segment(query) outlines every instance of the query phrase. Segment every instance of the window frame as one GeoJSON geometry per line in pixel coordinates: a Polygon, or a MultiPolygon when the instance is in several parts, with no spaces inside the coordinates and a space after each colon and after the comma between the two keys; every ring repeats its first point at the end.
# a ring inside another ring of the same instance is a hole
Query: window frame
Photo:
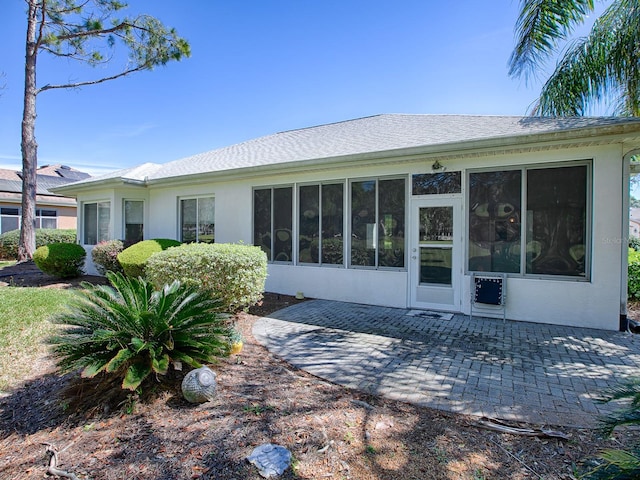
{"type": "Polygon", "coordinates": [[[270,201],[269,210],[269,230],[270,240],[269,253],[265,252],[268,263],[287,265],[295,265],[297,260],[297,243],[298,239],[297,222],[296,218],[297,214],[298,198],[297,199],[298,192],[295,184],[281,184],[277,185],[253,186],[252,191],[251,203],[252,211],[251,219],[252,231],[252,243],[262,249],[262,245],[256,245],[255,240],[255,219],[256,213],[255,196],[257,191],[269,191],[269,197],[270,201]],[[291,193],[291,255],[289,260],[276,260],[274,255],[275,249],[275,212],[274,208],[275,204],[275,190],[279,189],[290,189],[291,193]]]}
{"type": "Polygon", "coordinates": [[[184,230],[183,225],[183,215],[182,202],[189,200],[196,200],[196,205],[195,236],[195,240],[188,243],[203,243],[199,241],[200,232],[199,229],[199,206],[200,208],[199,200],[204,199],[213,199],[213,205],[214,218],[213,227],[213,241],[208,243],[215,243],[215,219],[216,203],[214,194],[205,194],[199,195],[178,197],[178,205],[177,203],[178,214],[177,237],[179,241],[185,243],[183,234],[184,230]]]}
{"type": "MultiPolygon", "coordinates": [[[[16,229],[20,228],[21,222],[20,208],[16,207],[6,206],[7,205],[0,207],[0,228],[1,228],[3,218],[10,219],[15,219],[17,223],[16,229]],[[1,210],[12,210],[12,212],[4,212],[1,210]],[[13,211],[17,212],[14,215],[13,211]]],[[[15,230],[15,229],[10,229],[5,231],[10,231],[15,230]]],[[[0,230],[0,233],[6,233],[4,231],[0,230]]]]}
{"type": "MultiPolygon", "coordinates": [[[[141,239],[134,242],[135,243],[138,241],[144,240],[145,222],[145,201],[142,199],[128,198],[122,199],[122,237],[126,244],[133,242],[126,237],[127,233],[127,225],[129,225],[127,222],[127,211],[126,204],[129,202],[137,202],[142,203],[142,226],[141,239]]],[[[135,224],[129,224],[132,225],[137,225],[135,224]]]]}
{"type": "Polygon", "coordinates": [[[297,265],[306,266],[314,266],[328,268],[345,268],[347,251],[346,248],[347,243],[346,238],[347,225],[346,208],[346,183],[344,179],[338,180],[329,180],[318,182],[310,182],[300,183],[296,185],[296,192],[295,205],[297,214],[295,218],[294,232],[296,263],[297,265]],[[342,187],[342,262],[340,263],[329,263],[323,262],[323,198],[323,187],[338,185],[342,187]],[[318,240],[319,244],[318,251],[318,262],[304,262],[300,260],[300,215],[301,209],[300,204],[301,200],[300,189],[307,187],[313,187],[318,186],[318,240]]]}
{"type": "MultiPolygon", "coordinates": [[[[521,189],[520,258],[520,273],[494,272],[490,273],[504,273],[511,278],[518,278],[583,282],[590,282],[592,277],[593,211],[593,159],[580,159],[582,160],[527,164],[519,165],[507,165],[488,168],[468,169],[465,176],[465,180],[467,187],[464,197],[465,211],[465,237],[469,242],[470,234],[469,230],[470,214],[470,175],[477,173],[509,171],[521,171],[521,189]],[[541,170],[565,167],[585,167],[586,171],[585,200],[585,260],[585,275],[561,275],[537,273],[526,273],[526,245],[528,222],[528,200],[527,196],[528,172],[532,170],[541,170]]],[[[465,250],[465,274],[470,275],[475,272],[482,273],[478,270],[470,270],[469,265],[469,245],[465,250]]]]}
{"type": "Polygon", "coordinates": [[[377,176],[354,178],[350,178],[347,182],[345,221],[347,225],[347,232],[345,244],[346,267],[350,269],[365,270],[396,271],[408,271],[408,240],[407,229],[409,225],[409,201],[411,193],[411,177],[405,173],[401,175],[377,176]],[[379,182],[390,180],[404,180],[404,194],[403,199],[404,213],[403,266],[380,266],[380,246],[379,229],[380,215],[379,182]],[[352,256],[353,219],[352,188],[353,183],[368,182],[375,181],[375,214],[376,228],[374,229],[375,241],[375,260],[374,265],[352,265],[352,256]]]}
{"type": "Polygon", "coordinates": [[[112,239],[112,230],[111,226],[112,218],[112,213],[111,200],[94,200],[90,201],[85,201],[81,203],[82,213],[82,245],[96,245],[102,241],[106,241],[112,239]],[[96,243],[87,243],[86,226],[87,226],[86,209],[85,211],[87,205],[96,205],[96,243]],[[106,238],[101,238],[100,233],[100,204],[107,205],[109,209],[109,218],[106,238]]]}

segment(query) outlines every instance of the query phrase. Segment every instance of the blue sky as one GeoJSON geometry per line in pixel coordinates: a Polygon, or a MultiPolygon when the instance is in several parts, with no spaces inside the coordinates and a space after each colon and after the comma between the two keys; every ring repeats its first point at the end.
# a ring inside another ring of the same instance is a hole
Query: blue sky
{"type": "MultiPolygon", "coordinates": [[[[175,29],[191,43],[192,58],[114,81],[70,91],[54,90],[39,94],[36,135],[39,146],[39,165],[61,163],[95,174],[149,162],[162,163],[272,133],[383,113],[525,115],[537,96],[541,83],[509,78],[506,65],[514,44],[514,27],[518,12],[518,0],[436,2],[420,0],[153,0],[130,0],[129,12],[149,13],[175,29]]],[[[26,21],[24,1],[5,1],[0,19],[0,71],[4,72],[5,89],[0,92],[0,168],[20,169],[20,138],[26,21]]],[[[79,69],[65,60],[40,56],[38,67],[38,85],[99,77],[106,72],[100,69],[79,69]]]]}

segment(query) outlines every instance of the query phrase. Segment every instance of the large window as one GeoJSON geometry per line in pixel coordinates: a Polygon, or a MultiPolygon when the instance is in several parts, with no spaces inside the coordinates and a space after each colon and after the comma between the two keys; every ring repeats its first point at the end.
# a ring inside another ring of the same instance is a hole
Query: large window
{"type": "Polygon", "coordinates": [[[355,181],[351,183],[351,237],[350,266],[377,267],[390,267],[403,268],[405,264],[405,204],[406,200],[405,185],[405,179],[392,179],[388,180],[375,180],[355,181]]]}
{"type": "Polygon", "coordinates": [[[55,229],[57,228],[57,211],[50,209],[36,209],[36,228],[55,229]]]}
{"type": "Polygon", "coordinates": [[[215,201],[213,197],[199,197],[201,198],[180,199],[180,240],[185,243],[191,243],[195,242],[204,243],[214,243],[215,239],[215,201]]]}
{"type": "Polygon", "coordinates": [[[0,234],[4,233],[9,231],[18,229],[20,224],[20,212],[19,208],[9,207],[2,207],[0,210],[0,234]]]}
{"type": "Polygon", "coordinates": [[[101,241],[105,241],[111,239],[110,228],[110,202],[96,202],[92,203],[83,203],[83,223],[84,227],[83,234],[83,243],[87,245],[94,245],[101,241]]]}
{"type": "Polygon", "coordinates": [[[126,244],[132,244],[143,240],[144,220],[144,202],[140,200],[124,200],[124,239],[126,244]]]}
{"type": "Polygon", "coordinates": [[[297,255],[296,263],[308,265],[345,266],[345,252],[348,251],[348,267],[405,268],[405,228],[406,178],[354,181],[349,184],[350,211],[345,209],[347,198],[344,182],[331,182],[298,186],[297,190],[289,186],[253,189],[253,243],[262,248],[270,262],[293,262],[294,248],[297,255]],[[349,233],[345,235],[345,225],[349,225],[349,233]],[[297,206],[296,214],[294,220],[294,206],[297,206]]]}
{"type": "MultiPolygon", "coordinates": [[[[0,234],[11,230],[15,230],[20,228],[21,219],[20,214],[21,209],[17,207],[2,207],[0,210],[0,234]]],[[[57,211],[53,209],[41,209],[36,209],[35,228],[57,229],[57,211]]]]}
{"type": "Polygon", "coordinates": [[[299,213],[298,258],[300,263],[308,263],[330,265],[343,265],[343,223],[344,187],[342,183],[337,184],[309,185],[299,187],[299,213]]]}
{"type": "Polygon", "coordinates": [[[285,262],[291,262],[293,249],[293,187],[279,187],[275,188],[254,189],[254,245],[260,246],[267,255],[268,261],[285,262]]]}
{"type": "Polygon", "coordinates": [[[469,271],[479,271],[587,277],[587,254],[589,189],[588,184],[588,164],[574,166],[534,167],[503,171],[470,173],[469,178],[469,271]]]}

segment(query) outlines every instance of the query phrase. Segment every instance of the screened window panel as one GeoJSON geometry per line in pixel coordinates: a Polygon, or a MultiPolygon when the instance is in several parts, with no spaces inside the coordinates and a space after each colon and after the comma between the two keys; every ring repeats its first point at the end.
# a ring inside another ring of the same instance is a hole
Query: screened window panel
{"type": "Polygon", "coordinates": [[[253,225],[253,244],[260,247],[266,254],[269,261],[273,261],[272,250],[272,218],[271,211],[272,189],[258,189],[254,190],[253,225]]]}
{"type": "Polygon", "coordinates": [[[412,195],[419,195],[452,194],[461,193],[461,171],[455,172],[442,172],[423,174],[414,174],[412,177],[412,195]]]}
{"type": "Polygon", "coordinates": [[[144,202],[136,200],[126,200],[124,203],[125,231],[125,243],[130,244],[136,243],[143,240],[144,214],[144,202]]]}
{"type": "Polygon", "coordinates": [[[352,266],[375,266],[375,258],[377,242],[376,239],[377,234],[376,221],[376,180],[352,182],[351,187],[351,243],[350,262],[352,266]]]}
{"type": "Polygon", "coordinates": [[[579,276],[586,276],[587,200],[587,166],[581,166],[535,169],[527,170],[527,215],[526,272],[533,274],[579,276]]]}
{"type": "Polygon", "coordinates": [[[198,206],[198,216],[197,241],[203,243],[214,243],[215,237],[215,201],[214,197],[197,198],[198,206]]]}
{"type": "Polygon", "coordinates": [[[98,205],[98,242],[102,241],[106,241],[111,239],[110,230],[110,202],[99,202],[98,205]]]}
{"type": "Polygon", "coordinates": [[[19,227],[19,216],[14,216],[2,215],[0,218],[0,234],[13,230],[17,230],[19,227]]]}
{"type": "Polygon", "coordinates": [[[319,185],[312,185],[308,186],[301,186],[299,190],[299,235],[298,242],[299,254],[299,262],[304,263],[319,263],[320,237],[319,239],[320,227],[320,189],[319,185]]]}
{"type": "Polygon", "coordinates": [[[181,242],[188,243],[196,242],[197,238],[197,199],[185,199],[180,201],[181,209],[181,242]]]}
{"type": "Polygon", "coordinates": [[[83,208],[84,232],[83,231],[84,244],[91,245],[97,244],[98,233],[98,205],[95,203],[86,203],[83,208]]]}
{"type": "Polygon", "coordinates": [[[322,186],[322,245],[321,252],[323,264],[338,265],[342,265],[344,261],[344,237],[343,233],[344,223],[344,188],[343,184],[328,184],[322,186]]]}
{"type": "Polygon", "coordinates": [[[57,220],[56,218],[48,217],[41,217],[40,220],[40,228],[47,229],[56,229],[57,227],[57,220]]]}
{"type": "Polygon", "coordinates": [[[520,273],[521,243],[521,187],[522,172],[519,170],[471,173],[469,177],[469,270],[478,271],[516,273],[520,273]]]}
{"type": "Polygon", "coordinates": [[[404,267],[405,259],[405,179],[393,179],[391,180],[380,180],[378,190],[378,249],[378,267],[404,267]]]}
{"type": "Polygon", "coordinates": [[[293,240],[292,235],[293,190],[290,186],[283,188],[274,188],[273,199],[273,260],[283,262],[288,262],[292,261],[293,240]]]}

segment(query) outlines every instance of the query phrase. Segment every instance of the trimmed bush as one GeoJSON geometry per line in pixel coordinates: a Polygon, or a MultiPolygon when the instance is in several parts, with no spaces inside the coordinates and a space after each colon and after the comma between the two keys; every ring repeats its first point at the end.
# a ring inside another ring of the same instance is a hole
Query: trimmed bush
{"type": "Polygon", "coordinates": [[[101,241],[91,250],[92,259],[99,273],[103,275],[108,271],[117,272],[124,272],[117,258],[118,254],[124,250],[124,243],[120,240],[101,241]]]}
{"type": "Polygon", "coordinates": [[[142,388],[145,380],[152,381],[168,374],[170,365],[179,370],[185,364],[196,368],[205,363],[215,362],[218,357],[227,355],[229,334],[226,317],[216,314],[219,305],[206,292],[175,282],[154,291],[153,284],[142,278],[129,278],[120,273],[106,272],[112,286],[94,286],[85,282],[82,289],[77,291],[69,309],[51,319],[52,323],[64,325],[60,333],[49,339],[60,368],[66,372],[82,369],[81,376],[91,378],[102,372],[122,380],[122,388],[134,391],[142,388]]]}
{"type": "Polygon", "coordinates": [[[189,285],[196,285],[210,292],[213,297],[220,300],[225,312],[235,312],[255,304],[262,298],[267,274],[267,259],[265,254],[259,247],[239,244],[199,244],[195,243],[182,245],[153,255],[147,263],[146,277],[157,286],[177,280],[189,285]]]}
{"type": "Polygon", "coordinates": [[[640,252],[629,247],[628,266],[628,299],[640,300],[640,252]]]}
{"type": "MultiPolygon", "coordinates": [[[[76,229],[35,229],[36,243],[36,248],[53,243],[76,243],[76,229]]],[[[20,230],[13,230],[0,235],[0,259],[17,259],[20,230]]]]}
{"type": "Polygon", "coordinates": [[[152,239],[139,242],[125,249],[117,255],[117,259],[125,274],[130,277],[145,277],[145,267],[148,260],[153,254],[167,249],[167,248],[181,245],[181,242],[170,239],[152,239]]]}
{"type": "Polygon", "coordinates": [[[67,243],[54,243],[39,247],[34,251],[33,260],[37,267],[45,273],[52,275],[59,278],[72,278],[82,275],[86,252],[83,247],[77,244],[67,243]]]}

